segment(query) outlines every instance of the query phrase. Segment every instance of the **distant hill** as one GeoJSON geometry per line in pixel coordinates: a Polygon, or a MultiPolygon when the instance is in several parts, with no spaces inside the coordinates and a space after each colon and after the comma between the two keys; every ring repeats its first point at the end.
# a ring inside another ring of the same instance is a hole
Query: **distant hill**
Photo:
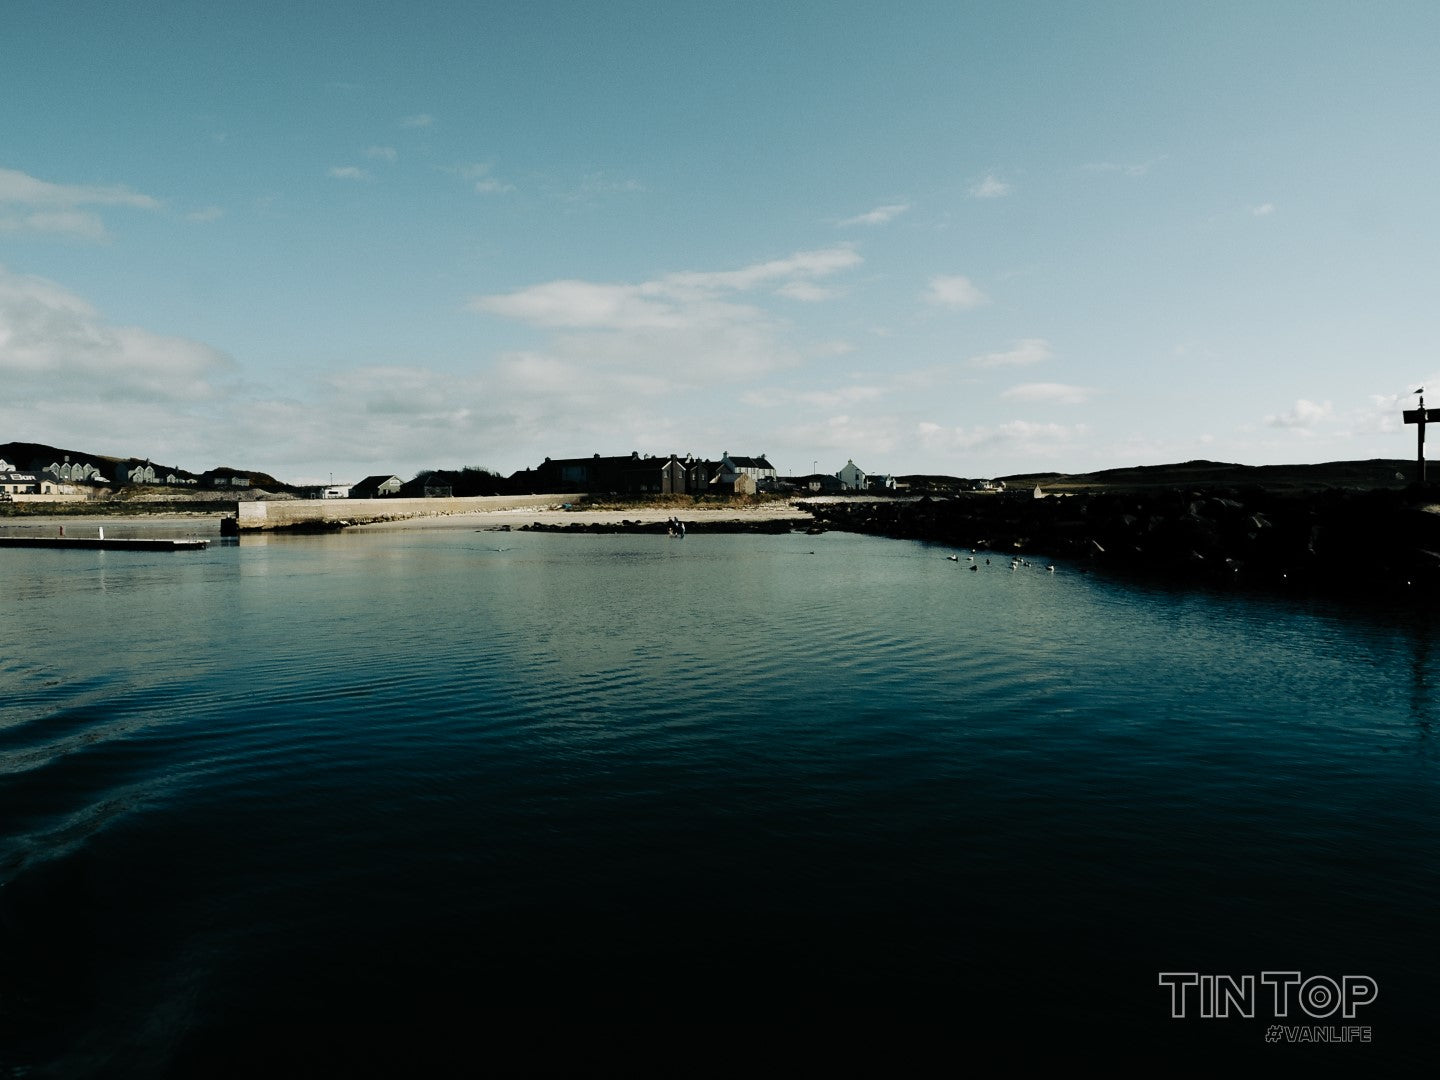
{"type": "Polygon", "coordinates": [[[146,465],[152,466],[157,476],[173,475],[183,481],[192,481],[202,486],[216,476],[248,478],[251,486],[271,490],[288,489],[287,485],[265,473],[222,466],[199,473],[135,457],[124,458],[26,442],[7,442],[0,445],[0,458],[24,471],[40,471],[55,463],[90,464],[96,466],[111,484],[117,483],[121,467],[129,469],[146,465]]]}
{"type": "Polygon", "coordinates": [[[1009,488],[1039,486],[1043,489],[1068,490],[1091,489],[1145,489],[1192,486],[1264,487],[1270,489],[1395,489],[1407,487],[1416,481],[1416,463],[1411,459],[1371,459],[1317,464],[1252,466],[1203,460],[1164,465],[1126,467],[1079,474],[1064,474],[1052,472],[1018,474],[1001,477],[1009,488]]]}

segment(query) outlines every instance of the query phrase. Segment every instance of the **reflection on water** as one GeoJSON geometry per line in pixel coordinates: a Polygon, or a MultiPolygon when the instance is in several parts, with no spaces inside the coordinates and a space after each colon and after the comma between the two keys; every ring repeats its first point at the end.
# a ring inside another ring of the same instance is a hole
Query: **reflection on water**
{"type": "Polygon", "coordinates": [[[241,1043],[259,1054],[303,1028],[352,1032],[462,1014],[494,1039],[525,1020],[701,1016],[709,1021],[860,1014],[962,1025],[973,1041],[1041,1025],[1058,1036],[1121,1027],[1129,1050],[1254,1053],[1261,1029],[1172,1024],[1155,983],[1158,971],[1367,973],[1382,987],[1370,1021],[1391,1050],[1415,1046],[1432,966],[1437,824],[1427,623],[1226,596],[1123,588],[1076,572],[951,563],[937,546],[850,536],[571,536],[438,531],[274,538],[188,553],[8,551],[0,726],[0,1038],[17,1065],[99,1060],[110,1070],[213,1065],[241,1043]]]}

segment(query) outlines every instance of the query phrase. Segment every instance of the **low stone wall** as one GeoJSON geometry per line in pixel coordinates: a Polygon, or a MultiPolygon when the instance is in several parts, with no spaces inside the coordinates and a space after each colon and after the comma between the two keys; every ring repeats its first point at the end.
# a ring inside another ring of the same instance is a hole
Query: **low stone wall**
{"type": "Polygon", "coordinates": [[[237,503],[236,525],[239,531],[334,527],[383,521],[518,509],[558,507],[578,499],[579,495],[527,495],[460,498],[406,499],[344,499],[289,501],[250,501],[237,503]]]}
{"type": "Polygon", "coordinates": [[[12,501],[18,504],[62,503],[90,501],[94,497],[88,492],[71,492],[65,493],[51,492],[42,494],[24,493],[16,493],[6,496],[4,501],[12,501]]]}

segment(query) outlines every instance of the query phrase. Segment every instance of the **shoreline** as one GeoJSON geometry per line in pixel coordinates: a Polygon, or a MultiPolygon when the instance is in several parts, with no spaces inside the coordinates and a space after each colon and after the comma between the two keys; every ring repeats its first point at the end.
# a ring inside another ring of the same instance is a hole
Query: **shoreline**
{"type": "Polygon", "coordinates": [[[815,520],[808,511],[788,505],[782,507],[750,507],[687,509],[638,507],[624,510],[578,510],[519,508],[499,510],[482,510],[439,517],[409,518],[352,525],[346,532],[390,531],[397,530],[463,528],[491,531],[522,530],[539,525],[542,529],[589,528],[620,528],[633,525],[659,526],[676,517],[690,527],[717,524],[774,523],[791,522],[808,525],[815,520]]]}
{"type": "MultiPolygon", "coordinates": [[[[638,507],[622,510],[571,510],[527,507],[469,511],[430,516],[406,516],[388,520],[350,524],[337,531],[351,533],[454,529],[489,531],[519,530],[537,526],[547,529],[563,529],[570,526],[618,529],[629,526],[659,526],[677,517],[689,527],[728,524],[813,524],[813,514],[792,504],[770,506],[710,507],[687,509],[638,507]]],[[[156,513],[31,515],[0,519],[0,536],[57,535],[62,527],[66,535],[85,536],[104,528],[116,536],[128,530],[221,535],[221,522],[232,515],[220,512],[176,512],[168,510],[156,513]]]]}

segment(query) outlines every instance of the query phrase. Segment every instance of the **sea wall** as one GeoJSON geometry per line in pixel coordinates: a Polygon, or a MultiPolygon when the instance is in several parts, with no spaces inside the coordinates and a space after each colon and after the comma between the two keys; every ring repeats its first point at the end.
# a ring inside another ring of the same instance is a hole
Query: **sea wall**
{"type": "Polygon", "coordinates": [[[29,493],[15,493],[7,496],[3,501],[12,502],[19,505],[85,502],[94,498],[89,491],[77,491],[75,492],[50,492],[41,494],[29,493]]]}
{"type": "Polygon", "coordinates": [[[946,543],[957,547],[1066,560],[1077,567],[1197,582],[1371,596],[1403,594],[1430,599],[1440,595],[1440,521],[1434,490],[1276,493],[1263,490],[1208,489],[1204,490],[1086,494],[1036,499],[1030,494],[810,506],[818,522],[829,528],[946,543]]]}
{"type": "Polygon", "coordinates": [[[404,499],[360,499],[249,501],[238,503],[234,526],[239,531],[316,528],[323,529],[383,521],[518,509],[557,507],[580,497],[572,495],[523,495],[456,498],[404,499]]]}

